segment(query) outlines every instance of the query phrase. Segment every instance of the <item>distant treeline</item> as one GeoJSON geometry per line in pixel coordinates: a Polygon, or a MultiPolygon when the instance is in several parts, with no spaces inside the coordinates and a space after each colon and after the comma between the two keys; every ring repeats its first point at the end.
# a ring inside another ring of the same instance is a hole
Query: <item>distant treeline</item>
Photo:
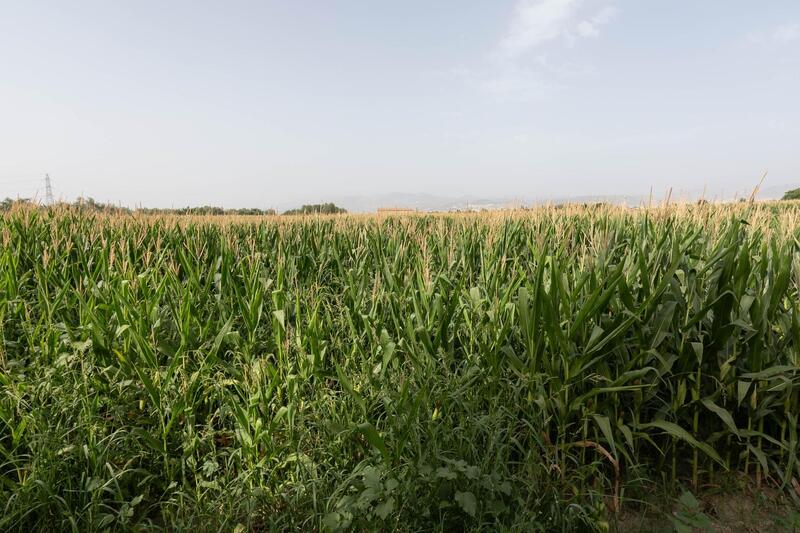
{"type": "Polygon", "coordinates": [[[295,215],[318,214],[342,214],[347,212],[344,208],[340,208],[333,203],[324,203],[320,204],[302,205],[300,208],[287,210],[282,214],[287,215],[295,215]]]}
{"type": "MultiPolygon", "coordinates": [[[[108,203],[99,202],[90,197],[77,199],[74,203],[61,202],[57,205],[66,206],[109,214],[130,214],[134,213],[172,215],[244,215],[259,216],[276,215],[277,211],[273,209],[250,208],[230,209],[214,206],[185,207],[181,208],[145,208],[141,207],[133,209],[108,203]]],[[[291,209],[282,213],[286,215],[323,214],[338,214],[347,213],[345,209],[338,207],[332,203],[305,205],[296,209],[291,209]]],[[[0,212],[7,211],[16,205],[40,205],[33,200],[25,198],[15,199],[7,198],[0,203],[0,212]]]]}
{"type": "MultiPolygon", "coordinates": [[[[56,205],[71,207],[112,214],[129,214],[133,213],[154,214],[185,215],[275,215],[276,211],[272,209],[249,208],[229,209],[213,206],[186,207],[180,208],[145,208],[141,207],[133,209],[108,203],[99,202],[90,197],[77,199],[74,203],[60,202],[56,205]]],[[[41,205],[30,199],[25,198],[15,199],[7,198],[0,203],[0,211],[7,211],[16,205],[41,205]]]]}
{"type": "Polygon", "coordinates": [[[274,215],[278,213],[273,209],[246,208],[234,209],[226,209],[214,206],[201,206],[199,207],[171,208],[172,209],[149,208],[142,208],[136,209],[136,212],[148,214],[163,214],[186,215],[274,215]]]}

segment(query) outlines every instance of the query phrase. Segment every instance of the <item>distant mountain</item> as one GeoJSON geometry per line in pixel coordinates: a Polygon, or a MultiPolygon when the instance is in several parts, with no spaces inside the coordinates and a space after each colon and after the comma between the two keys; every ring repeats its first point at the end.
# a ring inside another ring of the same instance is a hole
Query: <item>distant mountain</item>
{"type": "Polygon", "coordinates": [[[352,212],[374,212],[381,208],[401,208],[429,212],[440,211],[478,211],[484,209],[502,209],[545,204],[582,203],[592,203],[603,202],[635,206],[647,201],[647,198],[642,196],[601,195],[588,195],[569,197],[553,197],[549,198],[541,197],[484,197],[471,195],[455,196],[440,196],[427,194],[401,193],[388,193],[375,195],[347,196],[333,199],[334,203],[343,207],[352,212]]]}
{"type": "MultiPolygon", "coordinates": [[[[462,195],[450,196],[421,193],[392,193],[355,195],[327,198],[323,200],[327,202],[332,202],[352,213],[363,213],[374,212],[381,208],[392,208],[409,209],[427,212],[438,212],[490,209],[499,209],[547,204],[582,203],[597,203],[601,202],[628,206],[632,207],[663,202],[668,191],[654,191],[652,196],[639,194],[629,195],[597,195],[551,196],[485,197],[474,195],[462,195]]],[[[710,201],[731,201],[736,199],[749,197],[751,190],[731,191],[712,191],[701,189],[672,191],[671,201],[694,201],[704,198],[710,201]]],[[[800,186],[799,184],[765,185],[759,191],[757,198],[763,200],[780,199],[786,191],[800,186]]],[[[283,211],[298,205],[278,205],[278,211],[283,211]]]]}
{"type": "Polygon", "coordinates": [[[519,205],[522,201],[509,198],[485,198],[474,196],[442,196],[420,193],[389,193],[385,194],[350,196],[333,199],[334,202],[352,212],[373,212],[381,208],[396,208],[413,209],[421,211],[446,211],[487,208],[498,209],[519,205]]]}

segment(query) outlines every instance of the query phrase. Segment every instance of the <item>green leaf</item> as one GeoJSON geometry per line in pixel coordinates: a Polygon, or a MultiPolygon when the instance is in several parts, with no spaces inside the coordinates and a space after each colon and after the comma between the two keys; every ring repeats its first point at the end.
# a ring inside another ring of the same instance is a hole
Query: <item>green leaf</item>
{"type": "Polygon", "coordinates": [[[158,452],[162,454],[167,452],[165,451],[163,443],[155,438],[144,428],[138,427],[140,428],[134,428],[132,432],[145,442],[149,447],[158,452]]]}
{"type": "Polygon", "coordinates": [[[476,515],[477,505],[476,498],[472,492],[463,492],[457,491],[455,494],[455,500],[459,505],[466,513],[472,517],[476,515]]]}
{"type": "Polygon", "coordinates": [[[754,381],[763,380],[782,374],[793,374],[798,372],[798,367],[786,365],[777,365],[759,372],[747,373],[742,374],[741,377],[749,379],[754,381]]]}
{"type": "Polygon", "coordinates": [[[383,439],[371,423],[363,423],[358,425],[357,429],[373,447],[381,453],[385,460],[389,459],[388,451],[386,447],[383,439]]]}
{"type": "Polygon", "coordinates": [[[375,511],[377,516],[384,520],[394,511],[395,507],[395,501],[394,497],[390,497],[385,501],[376,506],[375,511]]]}
{"type": "Polygon", "coordinates": [[[382,485],[380,475],[375,467],[369,466],[362,471],[362,479],[365,487],[380,490],[382,485]]]}
{"type": "Polygon", "coordinates": [[[475,306],[479,305],[481,301],[481,296],[480,291],[478,287],[473,287],[469,289],[469,292],[470,298],[475,306]]]}
{"type": "Polygon", "coordinates": [[[397,487],[399,486],[399,482],[395,479],[393,478],[389,478],[385,483],[385,491],[386,493],[390,493],[394,492],[397,487]]]}
{"type": "Polygon", "coordinates": [[[226,322],[221,329],[215,338],[212,347],[208,355],[212,357],[217,357],[221,346],[226,336],[227,336],[231,329],[233,321],[233,317],[230,317],[226,322]]]}
{"type": "Polygon", "coordinates": [[[285,331],[285,312],[282,310],[274,310],[273,314],[280,326],[283,331],[285,331]]]}
{"type": "Polygon", "coordinates": [[[639,425],[643,428],[649,428],[651,427],[661,429],[669,434],[673,437],[684,441],[688,443],[692,446],[702,451],[721,465],[727,469],[727,467],[717,452],[710,446],[704,443],[698,441],[688,432],[677,424],[662,420],[639,425]]]}
{"type": "Polygon", "coordinates": [[[377,500],[380,495],[380,491],[376,489],[367,487],[360,493],[356,502],[355,507],[363,511],[370,508],[372,503],[377,500]]]}
{"type": "Polygon", "coordinates": [[[457,473],[453,472],[450,468],[446,467],[439,467],[436,471],[436,476],[444,479],[453,480],[457,478],[457,473]]]}
{"type": "Polygon", "coordinates": [[[626,424],[620,424],[619,428],[625,438],[625,442],[626,442],[630,451],[633,452],[634,450],[634,444],[633,435],[631,430],[626,424]]]}
{"type": "Polygon", "coordinates": [[[348,392],[360,407],[366,416],[366,405],[362,397],[357,393],[349,380],[340,366],[336,363],[336,371],[339,382],[343,389],[348,392]]]}
{"type": "Polygon", "coordinates": [[[689,491],[684,491],[679,498],[679,502],[685,509],[689,509],[693,510],[699,508],[699,503],[693,494],[689,491]]]}
{"type": "Polygon", "coordinates": [[[751,383],[752,382],[742,381],[741,380],[737,382],[737,402],[740,407],[746,397],[749,390],[751,383]]]}
{"type": "Polygon", "coordinates": [[[382,377],[385,373],[393,356],[396,347],[395,343],[390,340],[388,332],[383,328],[380,338],[382,357],[382,364],[380,373],[382,377]]]}
{"type": "Polygon", "coordinates": [[[753,453],[756,457],[763,470],[765,475],[768,475],[769,470],[768,463],[766,455],[762,450],[751,445],[752,444],[747,444],[748,450],[753,453]]]}
{"type": "Polygon", "coordinates": [[[702,364],[703,357],[704,351],[704,346],[702,342],[692,342],[691,345],[696,357],[698,364],[702,364]]]}
{"type": "Polygon", "coordinates": [[[322,524],[328,531],[335,532],[339,531],[345,528],[343,518],[340,512],[332,512],[325,515],[322,520],[322,524]]]}
{"type": "Polygon", "coordinates": [[[723,421],[733,434],[739,436],[739,431],[730,412],[717,405],[710,399],[707,398],[702,400],[703,405],[710,410],[719,416],[722,421],[723,421]]]}
{"type": "Polygon", "coordinates": [[[609,419],[605,416],[597,414],[592,414],[593,418],[600,428],[603,434],[611,449],[611,453],[615,458],[617,457],[615,443],[611,426],[609,419]]]}

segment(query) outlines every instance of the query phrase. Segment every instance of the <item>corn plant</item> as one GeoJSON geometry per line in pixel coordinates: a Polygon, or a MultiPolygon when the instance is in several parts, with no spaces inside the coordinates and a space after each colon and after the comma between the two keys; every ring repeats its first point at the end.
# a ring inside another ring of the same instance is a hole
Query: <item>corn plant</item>
{"type": "Polygon", "coordinates": [[[227,217],[107,216],[70,208],[16,208],[0,218],[0,521],[3,531],[195,529],[203,530],[458,530],[463,529],[602,530],[625,503],[625,487],[641,477],[690,486],[695,495],[720,475],[738,474],[778,489],[800,504],[798,417],[800,397],[800,208],[790,203],[666,206],[637,209],[606,206],[552,206],[504,213],[391,216],[227,217]]]}

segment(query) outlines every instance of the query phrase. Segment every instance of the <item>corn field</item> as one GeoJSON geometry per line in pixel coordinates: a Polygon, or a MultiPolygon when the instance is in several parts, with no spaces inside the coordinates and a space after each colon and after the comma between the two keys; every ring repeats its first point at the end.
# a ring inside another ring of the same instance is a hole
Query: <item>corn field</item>
{"type": "Polygon", "coordinates": [[[699,489],[733,473],[780,491],[800,506],[798,423],[800,391],[800,206],[784,203],[626,208],[603,206],[543,207],[528,211],[462,215],[227,218],[106,216],[75,210],[17,209],[0,218],[0,506],[0,531],[195,530],[199,531],[354,530],[604,530],[639,491],[664,483],[699,489]]]}

